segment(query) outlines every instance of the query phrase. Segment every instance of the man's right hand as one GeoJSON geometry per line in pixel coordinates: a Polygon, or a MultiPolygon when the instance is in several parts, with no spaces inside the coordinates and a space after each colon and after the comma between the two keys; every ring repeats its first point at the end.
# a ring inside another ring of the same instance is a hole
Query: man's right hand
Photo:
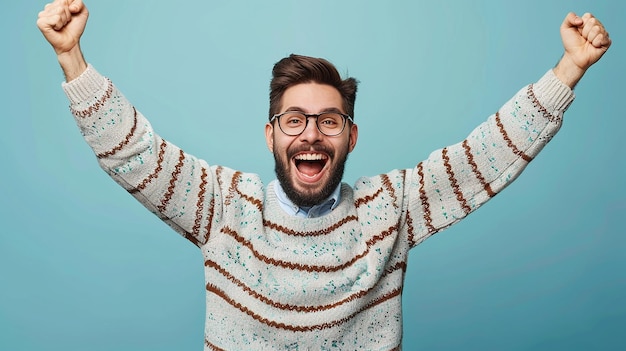
{"type": "Polygon", "coordinates": [[[87,65],[80,50],[80,39],[85,29],[89,13],[86,7],[81,0],[57,0],[46,5],[43,11],[39,13],[37,24],[38,27],[46,39],[52,46],[59,60],[68,82],[80,75],[86,69],[87,65]]]}

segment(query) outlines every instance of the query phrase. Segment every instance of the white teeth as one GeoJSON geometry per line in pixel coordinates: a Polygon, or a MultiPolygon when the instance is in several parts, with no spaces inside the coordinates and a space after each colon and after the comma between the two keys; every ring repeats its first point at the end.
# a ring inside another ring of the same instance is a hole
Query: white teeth
{"type": "Polygon", "coordinates": [[[311,161],[318,160],[322,160],[326,158],[326,156],[322,154],[300,154],[295,157],[296,160],[302,160],[311,161]]]}

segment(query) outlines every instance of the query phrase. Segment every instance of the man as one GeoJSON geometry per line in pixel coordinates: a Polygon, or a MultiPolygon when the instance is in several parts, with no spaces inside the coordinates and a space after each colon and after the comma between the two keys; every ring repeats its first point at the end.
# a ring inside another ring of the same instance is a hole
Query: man
{"type": "Polygon", "coordinates": [[[345,160],[356,144],[359,132],[353,118],[357,82],[351,78],[343,79],[327,60],[291,55],[275,64],[271,83],[269,121],[265,128],[267,145],[275,156],[277,180],[265,187],[258,176],[219,166],[211,166],[162,139],[111,82],[86,63],[80,50],[80,40],[89,14],[81,0],[55,0],[39,14],[38,26],[55,51],[67,79],[63,86],[80,129],[106,172],[156,215],[201,249],[205,261],[206,301],[205,349],[400,349],[402,328],[401,293],[408,251],[433,234],[461,220],[507,186],[559,130],[564,112],[574,99],[572,90],[590,66],[599,60],[612,42],[602,24],[588,13],[581,17],[569,13],[560,28],[565,52],[557,66],[546,73],[538,82],[525,87],[462,142],[436,151],[412,169],[394,170],[380,176],[359,179],[353,187],[341,182],[345,160]]]}

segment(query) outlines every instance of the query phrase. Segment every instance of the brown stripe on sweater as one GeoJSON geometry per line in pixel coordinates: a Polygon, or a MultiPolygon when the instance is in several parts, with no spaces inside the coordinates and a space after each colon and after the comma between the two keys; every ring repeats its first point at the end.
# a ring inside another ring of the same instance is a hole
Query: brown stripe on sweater
{"type": "Polygon", "coordinates": [[[227,351],[223,349],[222,349],[211,343],[205,338],[205,346],[210,348],[211,350],[216,351],[227,351]]]}
{"type": "Polygon", "coordinates": [[[508,135],[501,120],[499,112],[497,112],[495,116],[497,126],[498,126],[501,134],[504,139],[507,143],[508,147],[512,150],[513,153],[519,156],[527,162],[531,162],[532,161],[532,157],[528,155],[527,155],[516,147],[513,142],[508,135]]]}
{"type": "Polygon", "coordinates": [[[236,185],[242,173],[241,171],[237,171],[232,175],[231,182],[231,183],[227,192],[227,194],[224,201],[224,206],[229,206],[233,197],[236,192],[236,185]]]}
{"type": "Polygon", "coordinates": [[[224,205],[229,206],[235,194],[238,194],[242,199],[247,201],[254,205],[261,213],[263,209],[263,202],[262,200],[249,195],[245,194],[239,190],[237,185],[243,173],[240,171],[236,171],[233,175],[231,179],[231,183],[229,188],[228,193],[225,198],[224,205]]]}
{"type": "Polygon", "coordinates": [[[382,179],[382,183],[385,188],[389,193],[392,199],[392,205],[396,208],[398,208],[398,203],[397,205],[398,200],[396,196],[395,191],[391,182],[388,175],[384,173],[381,177],[382,179]]]}
{"type": "Polygon", "coordinates": [[[355,201],[355,205],[357,208],[373,200],[380,195],[383,191],[382,187],[378,189],[374,194],[365,196],[366,197],[356,199],[355,201]]]}
{"type": "Polygon", "coordinates": [[[197,237],[194,236],[190,233],[185,231],[183,237],[188,240],[194,245],[198,247],[202,246],[201,245],[201,244],[197,237]]]}
{"type": "Polygon", "coordinates": [[[196,211],[194,223],[191,235],[197,238],[199,238],[201,224],[206,191],[207,181],[207,170],[203,167],[201,167],[200,185],[199,186],[198,199],[196,203],[196,211]]]}
{"type": "Polygon", "coordinates": [[[534,86],[535,85],[531,84],[528,86],[527,93],[528,97],[532,102],[533,106],[537,108],[539,112],[543,114],[545,118],[552,122],[557,122],[561,120],[561,116],[556,116],[550,113],[539,101],[534,92],[534,86]]]}
{"type": "Polygon", "coordinates": [[[216,179],[217,183],[219,184],[219,188],[223,188],[222,187],[223,182],[222,175],[224,168],[223,166],[217,166],[215,171],[216,179]]]}
{"type": "Polygon", "coordinates": [[[354,215],[350,215],[343,218],[336,223],[322,230],[317,231],[299,232],[281,225],[275,223],[264,219],[263,222],[264,227],[286,234],[286,235],[304,237],[321,236],[329,234],[345,224],[352,221],[357,221],[358,217],[354,215]]]}
{"type": "Polygon", "coordinates": [[[279,260],[266,256],[256,251],[254,247],[250,241],[242,237],[234,230],[229,227],[221,228],[221,232],[230,236],[242,245],[249,249],[252,254],[259,260],[265,263],[279,267],[293,270],[297,270],[309,272],[334,272],[339,271],[351,266],[360,259],[368,255],[372,246],[378,242],[383,240],[395,232],[397,232],[398,226],[395,225],[388,228],[388,229],[373,237],[366,242],[367,248],[362,252],[343,264],[335,266],[323,266],[302,264],[279,260]]]}
{"type": "Polygon", "coordinates": [[[423,162],[420,162],[417,166],[417,170],[420,177],[420,185],[419,192],[423,210],[424,214],[423,215],[426,226],[429,234],[436,232],[436,228],[432,225],[432,221],[429,200],[426,194],[425,187],[425,182],[423,170],[423,162]]]}
{"type": "Polygon", "coordinates": [[[210,202],[209,203],[209,208],[208,213],[209,211],[209,216],[207,220],[207,223],[205,227],[205,237],[203,241],[202,242],[203,245],[207,243],[209,239],[211,233],[212,227],[212,223],[214,215],[215,209],[215,199],[216,198],[212,197],[210,202]]]}
{"type": "Polygon", "coordinates": [[[237,188],[236,187],[236,191],[241,197],[241,198],[249,202],[255,206],[256,206],[260,213],[261,212],[263,211],[263,202],[262,200],[246,194],[244,194],[237,188]]]}
{"type": "Polygon", "coordinates": [[[157,178],[159,174],[162,170],[162,164],[164,160],[165,151],[168,145],[165,140],[160,139],[159,152],[157,158],[157,165],[154,171],[139,184],[136,188],[128,192],[135,193],[139,191],[144,190],[146,187],[152,180],[157,178]]]}
{"type": "Polygon", "coordinates": [[[467,201],[463,195],[451,165],[449,156],[448,155],[448,149],[443,147],[442,152],[442,157],[448,178],[452,188],[457,200],[460,204],[466,215],[471,212],[471,209],[467,203],[467,201]]]}
{"type": "Polygon", "coordinates": [[[123,149],[123,147],[127,145],[130,141],[130,140],[133,136],[136,130],[138,121],[137,118],[137,112],[133,106],[134,115],[133,124],[130,131],[129,132],[123,140],[116,146],[112,149],[106,152],[97,154],[97,157],[100,158],[109,157],[113,155],[123,149]]]}
{"type": "Polygon", "coordinates": [[[478,166],[474,159],[468,140],[467,139],[463,141],[462,145],[465,151],[465,154],[474,174],[481,184],[487,193],[490,198],[495,196],[497,193],[492,190],[490,184],[486,181],[484,177],[478,168],[478,166]]]}
{"type": "MultiPolygon", "coordinates": [[[[347,297],[331,304],[303,306],[281,303],[273,300],[253,290],[222,267],[216,262],[209,260],[205,260],[205,267],[210,267],[214,269],[223,276],[241,289],[250,296],[274,308],[285,310],[307,313],[313,313],[332,309],[361,298],[365,296],[377,286],[354,293],[347,297]]],[[[386,269],[381,277],[382,278],[398,270],[406,271],[406,262],[397,262],[396,264],[386,269]]],[[[209,284],[205,287],[209,290],[209,284]]]]}
{"type": "MultiPolygon", "coordinates": [[[[208,242],[209,237],[212,231],[212,226],[213,220],[215,213],[215,197],[212,197],[209,206],[209,217],[207,223],[205,227],[206,237],[205,243],[208,242]]],[[[222,188],[223,181],[222,176],[223,175],[224,167],[218,165],[215,169],[215,179],[220,189],[222,188]]]]}
{"type": "Polygon", "coordinates": [[[255,313],[248,308],[228,296],[219,288],[211,284],[207,284],[207,291],[208,291],[218,296],[232,306],[259,322],[274,328],[295,332],[303,332],[320,331],[322,330],[336,327],[349,321],[361,313],[400,295],[401,293],[401,288],[395,289],[373,300],[354,313],[341,319],[316,325],[295,325],[287,324],[270,320],[255,313]]]}
{"type": "Polygon", "coordinates": [[[407,210],[406,215],[406,219],[408,238],[409,246],[413,248],[416,244],[414,231],[413,220],[411,216],[411,214],[409,210],[407,210]]]}
{"type": "Polygon", "coordinates": [[[84,110],[80,111],[74,109],[70,107],[71,112],[78,117],[85,118],[90,116],[94,113],[98,111],[104,105],[107,100],[111,98],[113,90],[113,85],[112,81],[105,77],[107,84],[107,88],[104,95],[95,103],[88,108],[84,110]]]}
{"type": "Polygon", "coordinates": [[[175,188],[177,179],[180,174],[183,164],[184,164],[185,156],[184,152],[181,149],[179,152],[179,160],[175,167],[174,171],[173,171],[169,182],[169,186],[166,193],[160,204],[157,208],[161,213],[165,212],[166,208],[174,193],[175,188]]]}

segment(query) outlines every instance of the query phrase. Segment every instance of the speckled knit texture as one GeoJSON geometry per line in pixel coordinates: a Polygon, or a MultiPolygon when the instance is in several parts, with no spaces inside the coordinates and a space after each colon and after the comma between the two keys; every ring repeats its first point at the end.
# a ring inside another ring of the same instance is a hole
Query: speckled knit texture
{"type": "Polygon", "coordinates": [[[536,83],[525,87],[460,143],[435,151],[412,169],[394,170],[378,176],[359,179],[353,187],[342,183],[340,205],[328,215],[307,220],[287,215],[281,208],[271,186],[265,187],[257,175],[239,172],[222,166],[210,166],[204,161],[184,152],[155,133],[149,123],[108,80],[91,67],[76,80],[62,85],[71,103],[71,109],[86,140],[93,149],[101,166],[110,176],[150,210],[200,249],[204,258],[206,290],[205,350],[332,350],[400,350],[402,331],[401,295],[409,250],[423,240],[462,219],[498,193],[515,179],[559,129],[563,114],[574,98],[572,91],[561,83],[550,70],[536,83]]]}

